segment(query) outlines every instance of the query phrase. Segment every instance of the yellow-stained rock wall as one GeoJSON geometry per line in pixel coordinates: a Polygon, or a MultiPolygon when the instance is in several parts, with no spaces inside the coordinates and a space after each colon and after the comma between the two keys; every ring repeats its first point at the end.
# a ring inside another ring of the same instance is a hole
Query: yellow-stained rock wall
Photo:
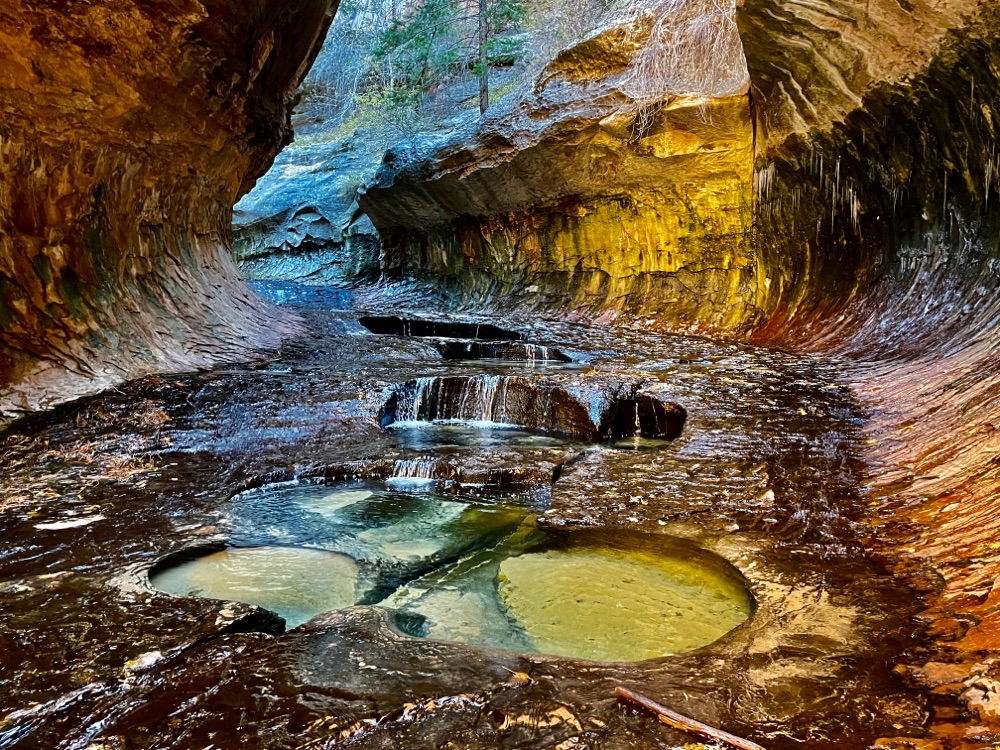
{"type": "Polygon", "coordinates": [[[612,23],[559,54],[539,75],[533,91],[501,104],[473,128],[442,141],[404,143],[394,148],[358,202],[380,231],[385,247],[380,266],[387,278],[422,277],[462,304],[540,310],[573,318],[730,335],[748,332],[756,325],[769,294],[748,235],[752,224],[754,133],[744,64],[732,15],[712,16],[718,6],[693,0],[677,8],[677,44],[692,51],[704,34],[694,24],[709,19],[719,59],[684,53],[651,95],[645,54],[656,42],[657,15],[650,13],[612,23]],[[718,67],[719,76],[706,84],[703,73],[718,67]]]}
{"type": "Polygon", "coordinates": [[[646,134],[630,142],[623,137],[635,123],[623,123],[616,134],[604,121],[570,144],[546,143],[515,158],[478,182],[501,177],[506,168],[528,172],[536,164],[560,151],[561,166],[548,169],[555,183],[564,171],[584,185],[558,201],[482,217],[460,216],[450,222],[420,229],[399,225],[382,230],[387,249],[383,266],[390,274],[428,277],[468,304],[500,304],[543,310],[558,310],[572,317],[604,321],[636,321],[694,331],[726,331],[748,327],[757,314],[757,303],[766,290],[757,289],[754,258],[747,240],[751,214],[752,133],[746,96],[708,104],[689,101],[675,102],[657,113],[646,134]],[[620,191],[622,172],[636,186],[620,191]]]}

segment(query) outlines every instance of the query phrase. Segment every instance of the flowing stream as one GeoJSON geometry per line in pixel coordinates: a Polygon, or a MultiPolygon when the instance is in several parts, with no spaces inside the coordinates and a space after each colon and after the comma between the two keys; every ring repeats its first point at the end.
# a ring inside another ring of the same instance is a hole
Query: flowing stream
{"type": "Polygon", "coordinates": [[[276,283],[261,290],[303,317],[311,332],[268,361],[204,372],[149,377],[17,423],[1,435],[0,520],[5,545],[0,551],[0,748],[198,747],[253,747],[548,748],[570,744],[639,748],[683,745],[691,740],[617,704],[614,686],[628,685],[680,711],[754,739],[769,748],[864,748],[882,736],[919,733],[927,716],[925,701],[893,671],[902,653],[919,647],[918,599],[865,553],[863,466],[858,459],[862,419],[836,361],[677,336],[494,316],[490,336],[518,333],[517,342],[558,349],[569,361],[527,357],[532,350],[461,338],[483,322],[452,315],[435,320],[424,310],[400,310],[396,325],[388,297],[276,283]],[[374,309],[380,316],[375,334],[356,322],[374,309]]]}

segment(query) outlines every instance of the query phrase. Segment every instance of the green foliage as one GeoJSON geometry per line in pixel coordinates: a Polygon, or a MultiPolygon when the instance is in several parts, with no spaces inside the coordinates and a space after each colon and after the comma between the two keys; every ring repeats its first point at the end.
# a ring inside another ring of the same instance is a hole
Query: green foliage
{"type": "Polygon", "coordinates": [[[522,28],[527,16],[526,0],[483,0],[488,34],[487,59],[479,59],[479,6],[474,2],[470,3],[459,0],[424,0],[410,7],[408,12],[384,31],[372,52],[371,59],[383,79],[394,85],[406,85],[426,92],[441,83],[466,75],[477,77],[487,75],[491,64],[512,64],[523,54],[524,40],[508,39],[504,35],[517,34],[522,28]]]}
{"type": "Polygon", "coordinates": [[[358,128],[364,130],[394,129],[405,132],[417,125],[419,118],[420,92],[411,86],[390,84],[382,87],[373,87],[355,97],[358,108],[356,122],[358,128]]]}
{"type": "Polygon", "coordinates": [[[524,0],[493,0],[487,7],[487,12],[491,28],[497,33],[521,31],[528,16],[528,3],[524,0]]]}
{"type": "Polygon", "coordinates": [[[408,15],[393,22],[382,34],[372,53],[372,60],[382,68],[383,75],[393,84],[400,79],[412,86],[426,88],[434,83],[434,78],[453,64],[458,59],[460,38],[457,23],[458,8],[454,0],[424,0],[408,15]]]}

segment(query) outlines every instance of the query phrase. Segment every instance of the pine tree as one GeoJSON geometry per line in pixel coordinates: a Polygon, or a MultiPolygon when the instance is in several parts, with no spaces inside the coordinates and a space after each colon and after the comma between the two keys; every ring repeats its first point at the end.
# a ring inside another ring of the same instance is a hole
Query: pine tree
{"type": "Polygon", "coordinates": [[[383,81],[391,89],[403,87],[425,93],[445,81],[470,73],[478,79],[480,113],[488,110],[490,95],[489,76],[491,66],[501,59],[507,61],[517,54],[516,45],[510,45],[509,35],[521,30],[526,14],[525,0],[420,0],[402,11],[400,15],[382,35],[373,53],[373,59],[380,68],[383,81]]]}

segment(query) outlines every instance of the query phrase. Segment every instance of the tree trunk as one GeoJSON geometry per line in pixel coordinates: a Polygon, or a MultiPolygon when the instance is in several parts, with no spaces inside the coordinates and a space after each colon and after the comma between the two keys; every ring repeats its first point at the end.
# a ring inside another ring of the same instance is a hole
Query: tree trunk
{"type": "Polygon", "coordinates": [[[489,106],[489,63],[487,49],[487,45],[489,32],[487,14],[487,0],[478,0],[478,61],[480,73],[479,78],[479,101],[481,115],[485,113],[489,106]]]}

